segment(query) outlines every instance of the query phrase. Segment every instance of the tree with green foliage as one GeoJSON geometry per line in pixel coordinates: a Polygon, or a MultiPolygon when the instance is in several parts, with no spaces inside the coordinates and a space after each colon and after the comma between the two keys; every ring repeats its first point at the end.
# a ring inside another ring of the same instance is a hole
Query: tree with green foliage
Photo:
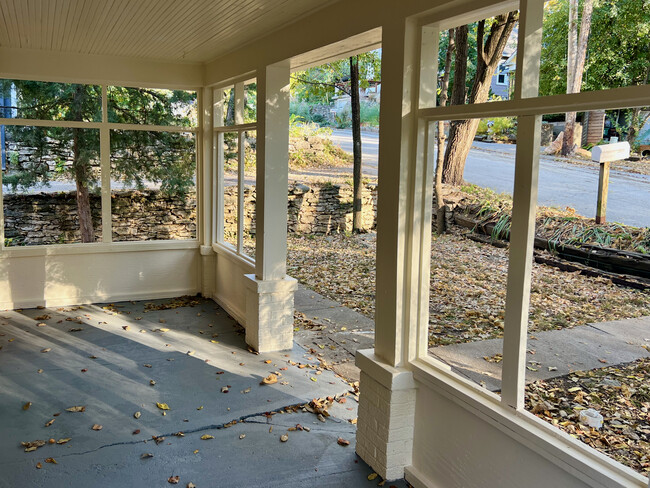
{"type": "MultiPolygon", "coordinates": [[[[99,190],[100,178],[98,169],[100,154],[100,130],[81,127],[68,128],[12,125],[7,127],[8,138],[22,147],[32,150],[29,161],[18,161],[7,168],[7,173],[3,178],[3,184],[11,187],[27,189],[36,186],[48,186],[50,182],[58,180],[75,182],[79,226],[82,242],[93,242],[95,238],[91,212],[90,194],[99,190]],[[52,158],[57,162],[53,169],[48,161],[52,158]]],[[[184,194],[194,185],[195,171],[195,146],[193,137],[183,133],[127,130],[114,130],[110,132],[112,178],[141,190],[149,184],[159,185],[162,192],[169,194],[184,194]]],[[[1,93],[15,92],[15,105],[11,107],[19,118],[56,121],[95,122],[101,121],[101,86],[10,80],[1,80],[1,93]]],[[[129,124],[172,125],[188,127],[196,125],[196,96],[193,92],[108,87],[108,121],[129,124]]]]}
{"type": "MultiPolygon", "coordinates": [[[[591,25],[580,91],[590,91],[645,84],[650,83],[650,3],[646,0],[597,0],[594,4],[591,16],[591,25]]],[[[567,93],[568,44],[570,4],[569,0],[552,0],[545,5],[540,75],[540,96],[567,93]]],[[[629,109],[625,117],[628,121],[628,138],[632,144],[644,122],[640,116],[641,108],[629,109]]],[[[579,6],[584,7],[584,0],[580,1],[579,6]]]]}
{"type": "Polygon", "coordinates": [[[353,145],[353,232],[362,232],[362,152],[360,127],[361,123],[361,106],[359,98],[359,89],[368,87],[371,80],[380,80],[381,74],[381,58],[378,50],[365,53],[329,63],[294,74],[291,80],[291,92],[294,97],[302,100],[329,104],[335,94],[339,91],[349,95],[351,99],[351,110],[353,145]]]}

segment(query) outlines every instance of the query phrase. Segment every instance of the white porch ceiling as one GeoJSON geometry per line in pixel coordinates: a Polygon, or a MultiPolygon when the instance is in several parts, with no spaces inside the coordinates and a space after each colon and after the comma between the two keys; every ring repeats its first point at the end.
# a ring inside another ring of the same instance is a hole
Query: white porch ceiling
{"type": "Polygon", "coordinates": [[[0,0],[0,47],[76,53],[81,54],[122,56],[181,62],[207,62],[336,1],[325,0],[0,0]]]}

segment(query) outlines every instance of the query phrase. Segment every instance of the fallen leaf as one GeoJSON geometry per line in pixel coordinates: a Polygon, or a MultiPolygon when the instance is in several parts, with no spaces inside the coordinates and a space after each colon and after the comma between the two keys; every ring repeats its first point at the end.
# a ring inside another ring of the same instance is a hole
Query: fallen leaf
{"type": "Polygon", "coordinates": [[[51,457],[46,459],[45,460],[46,463],[54,464],[58,464],[56,460],[54,458],[51,457]]]}
{"type": "Polygon", "coordinates": [[[283,442],[287,442],[289,437],[288,434],[283,434],[282,436],[281,434],[280,441],[283,442]]]}
{"type": "Polygon", "coordinates": [[[196,488],[196,485],[190,482],[190,483],[187,484],[186,488],[196,488]]]}
{"type": "Polygon", "coordinates": [[[205,434],[200,437],[201,440],[205,440],[214,439],[214,436],[207,434],[205,434]]]}
{"type": "Polygon", "coordinates": [[[65,444],[71,440],[71,438],[63,438],[56,441],[56,443],[60,445],[65,444]]]}
{"type": "Polygon", "coordinates": [[[47,441],[43,440],[34,440],[36,441],[25,442],[21,442],[21,446],[25,447],[25,452],[31,452],[45,445],[47,441]]]}
{"type": "Polygon", "coordinates": [[[196,409],[199,410],[201,410],[205,407],[201,406],[200,406],[196,409]]]}
{"type": "Polygon", "coordinates": [[[79,332],[85,330],[82,328],[72,328],[67,331],[69,332],[79,332]]]}
{"type": "Polygon", "coordinates": [[[37,470],[38,469],[41,469],[42,467],[42,465],[39,461],[36,465],[37,470]]]}
{"type": "Polygon", "coordinates": [[[130,328],[130,326],[126,325],[121,327],[124,329],[122,330],[128,331],[130,328]]]}
{"type": "Polygon", "coordinates": [[[136,435],[140,433],[141,432],[140,429],[137,429],[133,431],[132,434],[132,435],[136,435]]]}
{"type": "Polygon", "coordinates": [[[27,410],[32,406],[32,402],[28,402],[23,405],[22,409],[26,411],[27,410]]]}
{"type": "Polygon", "coordinates": [[[45,427],[49,427],[50,426],[54,423],[55,419],[52,419],[46,423],[45,426],[45,427]]]}
{"type": "Polygon", "coordinates": [[[103,426],[98,424],[94,424],[92,427],[92,430],[97,431],[102,430],[103,426]]]}
{"type": "Polygon", "coordinates": [[[133,416],[134,416],[135,419],[139,419],[141,416],[141,412],[137,411],[138,412],[135,412],[133,416]]]}
{"type": "Polygon", "coordinates": [[[42,369],[38,369],[37,372],[38,373],[40,374],[41,373],[45,370],[42,369]]]}
{"type": "Polygon", "coordinates": [[[250,393],[251,389],[251,387],[249,387],[241,391],[242,394],[245,394],[250,393]]]}
{"type": "Polygon", "coordinates": [[[221,392],[223,393],[227,393],[229,392],[229,388],[226,386],[225,386],[221,388],[221,392]]]}
{"type": "Polygon", "coordinates": [[[86,408],[86,406],[74,406],[66,409],[66,411],[71,412],[85,412],[86,408]]]}
{"type": "Polygon", "coordinates": [[[51,351],[51,348],[45,348],[41,350],[41,353],[46,353],[51,351]]]}
{"type": "Polygon", "coordinates": [[[240,434],[239,437],[239,439],[244,439],[246,436],[246,434],[240,434]]]}
{"type": "Polygon", "coordinates": [[[148,368],[152,368],[152,365],[150,364],[143,364],[143,366],[148,368]]]}
{"type": "Polygon", "coordinates": [[[155,456],[151,453],[144,453],[141,455],[141,459],[147,459],[152,458],[155,456]]]}
{"type": "Polygon", "coordinates": [[[170,410],[170,407],[165,403],[160,403],[156,402],[156,405],[159,409],[164,410],[170,410]]]}
{"type": "Polygon", "coordinates": [[[267,364],[269,364],[273,361],[269,360],[266,360],[264,362],[267,364]]]}
{"type": "Polygon", "coordinates": [[[271,374],[264,378],[260,384],[268,385],[277,383],[278,379],[276,375],[275,374],[271,374]]]}
{"type": "Polygon", "coordinates": [[[199,449],[197,449],[193,451],[193,454],[198,454],[199,453],[199,449]]]}
{"type": "Polygon", "coordinates": [[[172,476],[167,479],[168,483],[173,484],[178,484],[180,480],[179,476],[172,476]]]}
{"type": "Polygon", "coordinates": [[[151,381],[149,382],[151,386],[153,386],[157,383],[153,380],[149,380],[151,381]]]}
{"type": "Polygon", "coordinates": [[[339,437],[337,440],[337,443],[342,446],[348,446],[350,445],[350,441],[344,439],[339,437]]]}
{"type": "Polygon", "coordinates": [[[366,478],[370,481],[371,481],[375,480],[378,476],[378,474],[376,473],[372,473],[366,478]]]}

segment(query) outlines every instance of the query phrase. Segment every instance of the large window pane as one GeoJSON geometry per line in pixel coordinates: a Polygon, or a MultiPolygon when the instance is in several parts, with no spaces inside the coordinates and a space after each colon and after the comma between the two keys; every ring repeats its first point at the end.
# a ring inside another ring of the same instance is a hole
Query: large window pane
{"type": "Polygon", "coordinates": [[[197,103],[196,92],[190,91],[118,87],[112,86],[108,88],[108,122],[154,125],[166,125],[186,127],[195,127],[197,123],[197,103]]]}
{"type": "Polygon", "coordinates": [[[237,250],[238,236],[238,204],[239,200],[238,181],[239,160],[238,141],[238,132],[226,132],[223,138],[224,142],[222,148],[217,148],[223,151],[224,163],[224,200],[223,204],[224,212],[223,233],[225,242],[237,250]]]}
{"type": "Polygon", "coordinates": [[[6,170],[3,174],[3,197],[5,246],[16,246],[94,242],[101,238],[101,212],[99,152],[99,131],[91,129],[54,128],[19,126],[8,126],[3,128],[5,133],[6,170]]]}
{"type": "Polygon", "coordinates": [[[101,86],[33,81],[1,79],[0,84],[0,116],[6,118],[21,118],[45,120],[90,121],[101,121],[101,86]]]}
{"type": "Polygon", "coordinates": [[[650,35],[650,15],[646,0],[605,0],[594,3],[589,32],[582,61],[580,58],[580,39],[584,16],[583,3],[579,2],[576,12],[576,34],[574,47],[569,48],[570,28],[570,1],[560,0],[545,3],[540,75],[540,95],[553,95],[567,93],[567,72],[573,77],[578,75],[578,91],[587,91],[600,90],[643,84],[647,83],[649,61],[648,54],[648,39],[650,35]],[[574,53],[571,69],[567,70],[569,52],[574,53]]]}
{"type": "Polygon", "coordinates": [[[196,239],[196,174],[195,137],[193,133],[115,130],[111,134],[111,172],[113,241],[187,239],[196,239]]]}

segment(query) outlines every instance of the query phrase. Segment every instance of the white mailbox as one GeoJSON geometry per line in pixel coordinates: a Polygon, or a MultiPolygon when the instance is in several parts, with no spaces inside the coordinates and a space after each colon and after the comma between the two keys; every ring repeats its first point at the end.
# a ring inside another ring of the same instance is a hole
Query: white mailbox
{"type": "Polygon", "coordinates": [[[617,143],[613,143],[604,145],[594,146],[591,151],[591,160],[598,162],[608,162],[626,159],[630,157],[630,146],[628,142],[621,142],[617,143]]]}

